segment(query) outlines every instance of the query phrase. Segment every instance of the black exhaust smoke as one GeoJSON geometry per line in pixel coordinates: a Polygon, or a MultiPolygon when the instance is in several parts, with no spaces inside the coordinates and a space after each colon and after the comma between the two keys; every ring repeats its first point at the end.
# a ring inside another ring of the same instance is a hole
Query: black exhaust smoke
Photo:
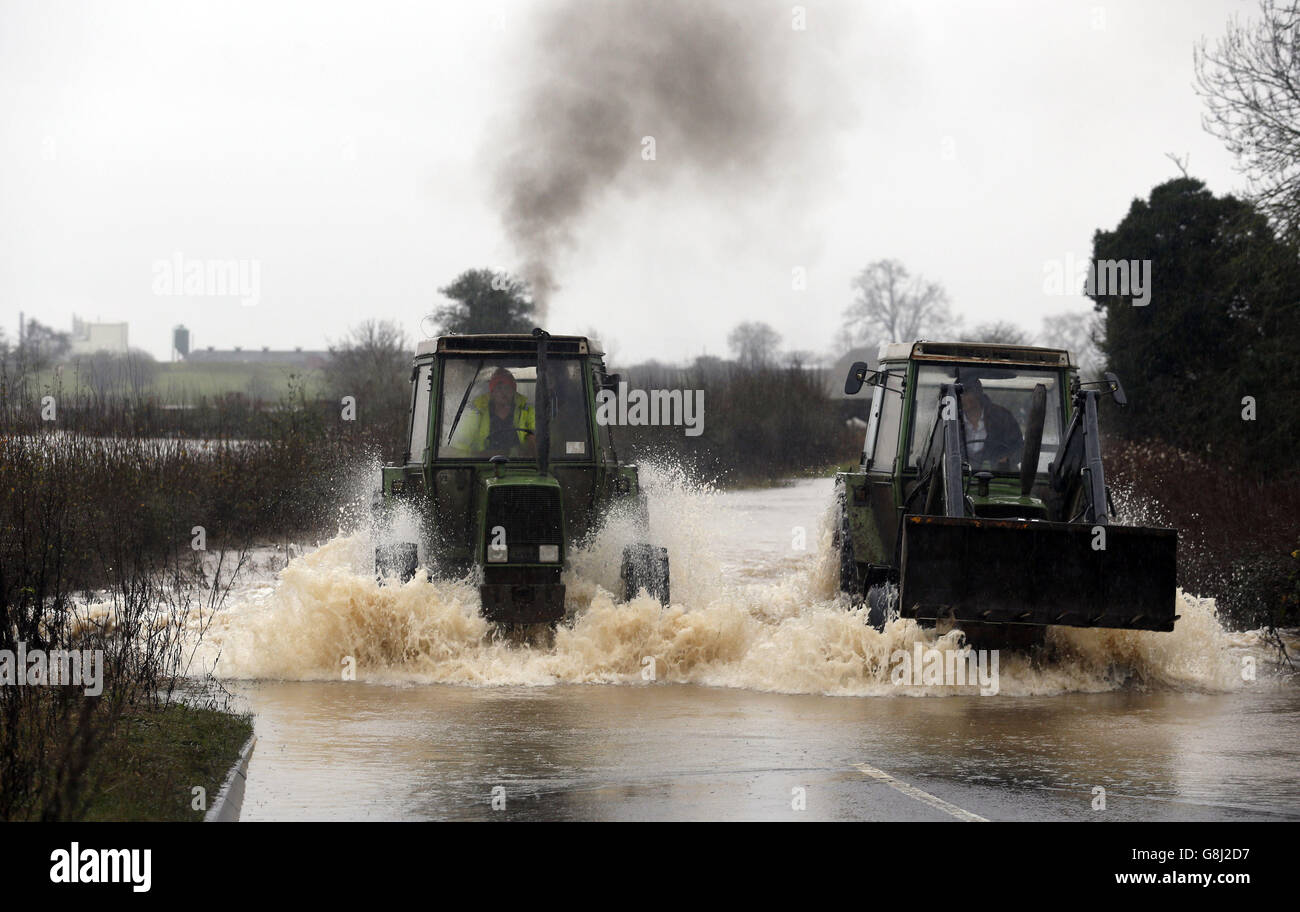
{"type": "Polygon", "coordinates": [[[523,262],[523,276],[533,290],[538,322],[545,322],[548,297],[557,287],[557,258],[573,245],[580,222],[613,186],[632,196],[649,186],[676,186],[698,195],[702,185],[716,190],[728,184],[752,196],[818,172],[809,157],[828,147],[827,126],[848,116],[827,66],[830,42],[845,29],[843,9],[812,6],[803,22],[789,5],[748,0],[572,0],[545,5],[509,67],[523,80],[513,104],[489,136],[505,231],[523,262]]]}

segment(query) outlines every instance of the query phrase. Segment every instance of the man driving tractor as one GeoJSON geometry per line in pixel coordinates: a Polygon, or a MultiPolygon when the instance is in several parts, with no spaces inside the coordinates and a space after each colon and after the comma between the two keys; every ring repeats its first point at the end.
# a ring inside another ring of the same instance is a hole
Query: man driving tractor
{"type": "Polygon", "coordinates": [[[1011,471],[1017,468],[1024,444],[1019,424],[1009,410],[993,402],[985,393],[978,377],[964,377],[959,380],[962,386],[961,404],[968,459],[972,467],[989,466],[996,471],[1011,471]]]}
{"type": "Polygon", "coordinates": [[[492,375],[488,383],[489,392],[476,398],[471,404],[473,412],[473,429],[470,448],[477,457],[486,457],[494,455],[521,456],[536,456],[535,413],[525,396],[517,392],[517,384],[512,372],[501,366],[492,375]]]}

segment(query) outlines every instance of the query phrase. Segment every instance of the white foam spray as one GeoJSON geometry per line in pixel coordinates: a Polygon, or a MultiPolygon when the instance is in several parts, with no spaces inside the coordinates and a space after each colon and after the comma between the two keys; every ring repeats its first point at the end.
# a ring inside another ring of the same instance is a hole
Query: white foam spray
{"type": "MultiPolygon", "coordinates": [[[[803,554],[771,554],[768,560],[745,559],[747,527],[759,520],[742,510],[725,509],[731,495],[693,484],[678,470],[642,466],[642,478],[650,493],[652,539],[670,550],[673,600],[667,608],[646,596],[622,602],[618,576],[622,547],[633,539],[632,523],[615,517],[594,541],[574,555],[565,577],[569,618],[549,643],[502,640],[478,614],[478,594],[471,580],[428,582],[422,573],[405,585],[376,585],[373,574],[373,538],[366,532],[342,535],[291,561],[277,576],[240,589],[209,632],[201,653],[219,677],[338,681],[349,660],[361,681],[485,686],[572,683],[645,684],[651,667],[653,680],[790,693],[874,696],[952,695],[977,692],[974,687],[896,687],[890,682],[890,657],[897,649],[960,647],[959,632],[940,633],[897,619],[879,633],[838,594],[828,508],[803,554]]],[[[1226,692],[1241,687],[1243,659],[1254,655],[1263,676],[1272,661],[1259,633],[1229,634],[1218,624],[1212,602],[1179,592],[1177,629],[1172,633],[1052,628],[1044,655],[1002,652],[1000,696],[1096,692],[1132,687],[1226,692]]],[[[829,505],[829,486],[809,491],[829,505]]],[[[760,520],[788,523],[789,515],[760,520]]]]}

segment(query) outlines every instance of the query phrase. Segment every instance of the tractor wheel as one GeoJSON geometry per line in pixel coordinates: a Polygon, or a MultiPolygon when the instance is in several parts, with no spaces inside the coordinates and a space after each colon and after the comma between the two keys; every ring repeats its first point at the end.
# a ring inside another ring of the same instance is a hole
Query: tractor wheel
{"type": "Polygon", "coordinates": [[[847,513],[841,500],[839,527],[834,536],[835,542],[839,550],[839,589],[849,595],[855,604],[862,600],[864,586],[853,551],[852,540],[849,530],[847,513]]]}
{"type": "Polygon", "coordinates": [[[898,617],[898,587],[891,583],[882,583],[871,586],[866,595],[868,608],[867,619],[868,623],[877,630],[883,632],[886,623],[898,617]]]}
{"type": "Polygon", "coordinates": [[[377,547],[375,552],[376,578],[381,584],[387,578],[396,576],[403,585],[415,576],[418,565],[418,545],[412,541],[377,547]]]}
{"type": "Polygon", "coordinates": [[[670,595],[669,564],[667,549],[646,544],[625,546],[622,557],[621,576],[624,582],[624,601],[631,601],[643,589],[665,606],[669,604],[670,595]]]}

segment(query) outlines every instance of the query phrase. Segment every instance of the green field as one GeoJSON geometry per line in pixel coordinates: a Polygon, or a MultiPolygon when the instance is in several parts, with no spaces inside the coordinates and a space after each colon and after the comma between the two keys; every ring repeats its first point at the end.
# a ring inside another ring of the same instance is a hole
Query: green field
{"type": "MultiPolygon", "coordinates": [[[[152,379],[141,385],[141,393],[158,397],[168,403],[183,403],[237,393],[267,401],[277,400],[289,391],[291,381],[302,387],[309,398],[323,392],[324,376],[321,370],[278,364],[190,364],[179,362],[152,364],[152,379]]],[[[59,382],[64,393],[76,394],[93,392],[97,384],[93,378],[69,364],[44,371],[39,375],[38,385],[41,390],[51,389],[59,382]]],[[[133,385],[115,378],[112,387],[115,392],[134,391],[133,385]]]]}

